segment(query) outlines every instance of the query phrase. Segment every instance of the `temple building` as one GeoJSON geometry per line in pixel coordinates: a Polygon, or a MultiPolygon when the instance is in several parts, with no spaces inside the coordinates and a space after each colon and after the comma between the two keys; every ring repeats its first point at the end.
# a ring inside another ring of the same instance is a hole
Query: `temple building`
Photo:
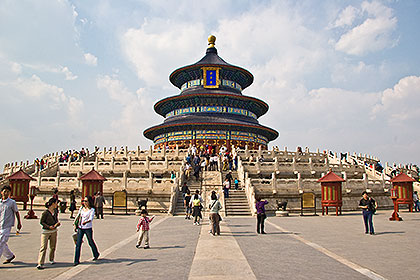
{"type": "Polygon", "coordinates": [[[256,98],[243,95],[241,91],[250,86],[254,79],[252,74],[245,69],[229,64],[219,57],[215,45],[215,37],[211,35],[208,39],[208,47],[205,55],[201,60],[194,64],[182,67],[174,71],[170,76],[170,82],[181,90],[179,95],[168,97],[156,103],[154,108],[157,113],[165,118],[163,123],[144,130],[144,136],[153,141],[155,148],[176,146],[186,148],[191,145],[232,146],[247,147],[251,149],[267,149],[268,142],[277,138],[279,134],[273,129],[259,124],[258,118],[266,113],[269,107],[265,102],[256,98]]]}

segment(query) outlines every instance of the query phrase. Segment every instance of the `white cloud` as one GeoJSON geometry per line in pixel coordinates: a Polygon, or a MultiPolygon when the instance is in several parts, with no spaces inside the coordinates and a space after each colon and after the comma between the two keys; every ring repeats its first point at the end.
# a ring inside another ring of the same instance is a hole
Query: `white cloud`
{"type": "Polygon", "coordinates": [[[135,67],[138,77],[150,86],[168,86],[168,75],[176,68],[183,66],[189,61],[192,62],[197,59],[200,53],[204,54],[204,50],[206,45],[206,38],[203,25],[200,23],[193,24],[185,22],[173,22],[169,20],[153,19],[145,22],[139,29],[132,28],[126,31],[121,39],[121,46],[127,58],[135,67]]]}
{"type": "Polygon", "coordinates": [[[21,77],[12,83],[13,87],[18,90],[26,96],[32,98],[40,100],[49,104],[49,108],[52,110],[63,110],[67,111],[70,117],[70,121],[78,118],[78,114],[83,106],[83,101],[74,97],[68,96],[64,93],[64,89],[47,83],[43,81],[37,75],[33,75],[29,78],[23,78],[21,77]]]}
{"type": "Polygon", "coordinates": [[[78,78],[79,77],[75,75],[67,68],[69,67],[62,67],[61,65],[61,72],[65,74],[65,79],[68,80],[74,80],[78,78]]]}
{"type": "Polygon", "coordinates": [[[115,117],[111,122],[111,129],[96,131],[94,135],[95,141],[102,141],[101,137],[106,136],[111,143],[113,142],[129,144],[138,144],[142,133],[141,129],[147,128],[144,125],[150,125],[155,122],[156,117],[154,113],[152,113],[152,103],[149,99],[144,89],[139,89],[134,93],[127,88],[122,81],[119,80],[117,76],[99,76],[96,81],[98,89],[105,91],[111,99],[120,105],[121,109],[114,105],[115,117]]]}
{"type": "Polygon", "coordinates": [[[393,16],[393,10],[385,6],[378,2],[362,2],[362,12],[367,13],[367,18],[360,24],[342,35],[335,46],[336,50],[344,52],[353,55],[363,55],[367,53],[381,50],[387,48],[394,47],[397,43],[397,39],[393,38],[393,33],[397,26],[397,18],[393,16]]]}
{"type": "Polygon", "coordinates": [[[331,26],[332,27],[340,27],[351,26],[352,24],[359,12],[356,8],[352,6],[348,6],[341,12],[336,20],[331,26]]]}
{"type": "Polygon", "coordinates": [[[65,80],[74,80],[78,78],[78,76],[73,74],[67,66],[60,66],[62,65],[55,66],[40,64],[29,64],[25,63],[21,65],[28,68],[30,68],[29,69],[47,73],[53,73],[64,74],[65,80]]]}
{"type": "Polygon", "coordinates": [[[401,79],[394,87],[383,91],[380,104],[377,104],[372,111],[375,116],[380,115],[387,117],[387,122],[394,125],[403,125],[417,127],[420,122],[420,76],[410,76],[401,79]]]}
{"type": "Polygon", "coordinates": [[[40,98],[46,95],[56,101],[64,101],[65,97],[63,88],[58,87],[54,85],[51,85],[42,81],[37,75],[33,75],[29,78],[18,78],[15,82],[15,88],[21,91],[24,95],[29,97],[40,98]]]}
{"type": "Polygon", "coordinates": [[[19,63],[13,62],[11,62],[10,65],[10,69],[13,73],[17,74],[21,74],[22,72],[22,67],[19,63]]]}
{"type": "Polygon", "coordinates": [[[84,56],[86,64],[90,65],[91,66],[97,66],[97,59],[98,61],[97,57],[90,53],[85,53],[84,56]]]}

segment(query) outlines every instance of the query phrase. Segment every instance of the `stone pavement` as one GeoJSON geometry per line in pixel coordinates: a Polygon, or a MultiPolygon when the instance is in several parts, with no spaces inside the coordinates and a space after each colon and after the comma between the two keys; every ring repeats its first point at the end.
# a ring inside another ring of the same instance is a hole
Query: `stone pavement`
{"type": "Polygon", "coordinates": [[[256,235],[255,230],[255,218],[226,217],[222,223],[222,235],[214,237],[208,233],[208,222],[205,218],[202,226],[193,226],[192,221],[179,217],[157,216],[152,225],[150,237],[151,249],[135,249],[137,216],[107,215],[104,220],[94,220],[94,238],[101,253],[100,261],[92,262],[92,254],[86,241],[82,246],[81,265],[73,267],[74,244],[71,238],[72,230],[72,223],[67,214],[60,214],[62,225],[59,232],[55,265],[46,264],[46,270],[39,271],[35,268],[39,248],[41,228],[38,220],[24,220],[21,235],[15,235],[14,229],[8,245],[16,255],[15,262],[6,265],[0,264],[0,279],[87,279],[113,279],[122,277],[136,279],[309,279],[418,279],[417,245],[420,241],[420,213],[400,212],[403,222],[388,222],[391,211],[379,211],[374,220],[376,236],[365,235],[361,214],[357,212],[346,213],[338,217],[332,216],[302,217],[295,215],[286,218],[268,217],[266,224],[267,235],[256,235]]]}

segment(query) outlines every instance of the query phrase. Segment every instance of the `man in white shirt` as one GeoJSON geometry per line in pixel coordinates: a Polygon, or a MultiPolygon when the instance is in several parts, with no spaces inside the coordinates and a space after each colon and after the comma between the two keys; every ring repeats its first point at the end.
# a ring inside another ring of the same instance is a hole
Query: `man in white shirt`
{"type": "Polygon", "coordinates": [[[11,262],[15,257],[15,256],[8,247],[7,243],[9,238],[11,229],[14,225],[15,220],[14,216],[16,216],[18,222],[17,227],[19,231],[22,227],[20,217],[17,206],[15,201],[10,198],[9,197],[11,193],[11,186],[3,186],[1,190],[0,211],[0,258],[3,254],[7,259],[2,263],[6,264],[11,262]]]}

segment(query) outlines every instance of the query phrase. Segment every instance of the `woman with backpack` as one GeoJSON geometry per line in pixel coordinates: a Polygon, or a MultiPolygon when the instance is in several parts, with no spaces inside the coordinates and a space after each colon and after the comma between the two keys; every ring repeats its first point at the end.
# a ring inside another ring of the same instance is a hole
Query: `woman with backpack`
{"type": "Polygon", "coordinates": [[[203,207],[202,205],[203,201],[201,196],[199,194],[199,190],[196,190],[196,191],[190,203],[193,207],[193,212],[192,214],[194,218],[194,225],[200,225],[200,220],[202,217],[201,211],[203,207]]]}
{"type": "Polygon", "coordinates": [[[211,223],[211,232],[214,236],[215,234],[220,235],[220,224],[219,224],[221,219],[219,213],[219,211],[223,208],[219,200],[218,202],[218,198],[215,191],[212,191],[210,204],[209,205],[210,212],[209,215],[211,223]]]}

